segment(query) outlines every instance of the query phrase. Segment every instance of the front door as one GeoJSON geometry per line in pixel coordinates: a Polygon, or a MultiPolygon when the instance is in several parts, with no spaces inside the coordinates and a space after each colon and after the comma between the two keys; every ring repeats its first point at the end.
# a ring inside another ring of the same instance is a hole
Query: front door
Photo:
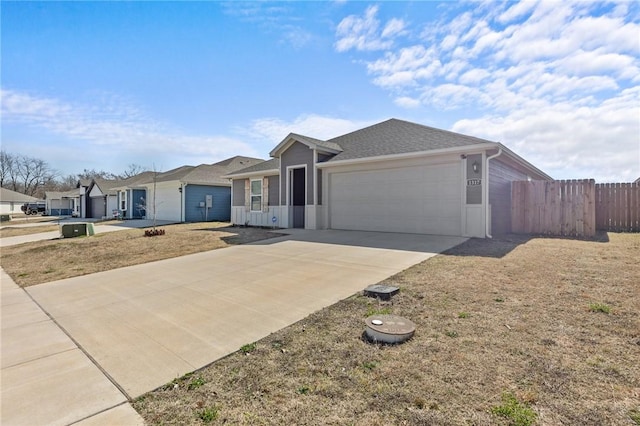
{"type": "Polygon", "coordinates": [[[305,226],[306,185],[305,172],[306,168],[298,168],[290,170],[290,211],[292,215],[292,228],[304,228],[305,226]]]}

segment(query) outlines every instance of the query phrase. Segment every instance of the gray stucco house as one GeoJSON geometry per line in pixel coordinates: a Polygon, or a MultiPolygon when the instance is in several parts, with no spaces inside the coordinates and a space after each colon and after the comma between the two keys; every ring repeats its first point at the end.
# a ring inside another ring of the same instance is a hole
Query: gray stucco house
{"type": "Polygon", "coordinates": [[[231,219],[234,224],[288,228],[361,230],[477,237],[485,237],[495,233],[509,232],[511,228],[511,180],[552,180],[549,176],[499,143],[396,119],[391,119],[329,140],[323,140],[291,133],[270,152],[271,159],[228,174],[232,182],[231,219]]]}

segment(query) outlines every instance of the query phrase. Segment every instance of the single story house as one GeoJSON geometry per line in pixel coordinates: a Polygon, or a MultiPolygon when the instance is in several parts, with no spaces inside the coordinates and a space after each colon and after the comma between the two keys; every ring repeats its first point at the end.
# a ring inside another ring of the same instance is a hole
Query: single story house
{"type": "Polygon", "coordinates": [[[225,175],[232,181],[231,219],[234,224],[291,228],[379,231],[477,237],[490,237],[492,233],[510,232],[511,226],[511,180],[553,180],[549,176],[500,143],[396,119],[391,119],[329,140],[323,140],[291,133],[270,152],[272,159],[225,175]]]}
{"type": "Polygon", "coordinates": [[[117,197],[117,208],[123,218],[145,217],[150,220],[155,212],[155,219],[179,222],[217,221],[230,221],[231,185],[229,179],[223,179],[222,176],[232,172],[265,161],[261,159],[240,156],[236,156],[213,164],[204,164],[197,166],[184,166],[164,172],[145,172],[111,187],[117,197]]]}
{"type": "Polygon", "coordinates": [[[80,198],[80,192],[77,189],[73,190],[61,192],[51,191],[45,191],[46,213],[47,215],[60,216],[79,216],[80,198]]]}
{"type": "Polygon", "coordinates": [[[89,218],[101,218],[112,217],[118,209],[118,194],[113,188],[121,184],[120,180],[93,179],[88,186],[80,185],[81,192],[84,190],[82,198],[83,204],[83,215],[80,217],[89,218]]]}
{"type": "Polygon", "coordinates": [[[26,203],[39,201],[37,198],[24,194],[4,188],[0,188],[0,214],[22,214],[21,206],[26,203]]]}

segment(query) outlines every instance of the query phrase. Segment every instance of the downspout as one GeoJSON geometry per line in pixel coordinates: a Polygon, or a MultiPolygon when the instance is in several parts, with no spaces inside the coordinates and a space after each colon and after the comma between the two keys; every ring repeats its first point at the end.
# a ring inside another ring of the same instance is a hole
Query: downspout
{"type": "Polygon", "coordinates": [[[486,158],[486,165],[485,170],[486,168],[485,189],[485,233],[487,238],[493,238],[489,231],[490,227],[490,223],[491,217],[490,219],[489,205],[490,207],[489,200],[489,161],[501,155],[502,153],[502,149],[500,146],[497,153],[491,156],[486,158]]]}
{"type": "Polygon", "coordinates": [[[186,184],[182,183],[181,184],[179,189],[180,195],[180,223],[183,223],[183,218],[185,214],[184,198],[184,194],[183,196],[185,190],[186,184]]]}

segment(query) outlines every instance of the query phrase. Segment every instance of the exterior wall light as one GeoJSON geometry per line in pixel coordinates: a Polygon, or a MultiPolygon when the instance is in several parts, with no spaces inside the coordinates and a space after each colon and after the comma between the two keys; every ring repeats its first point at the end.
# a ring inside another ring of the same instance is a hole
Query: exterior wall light
{"type": "Polygon", "coordinates": [[[472,165],[472,168],[474,173],[478,173],[479,171],[479,163],[476,161],[474,161],[472,165]]]}

